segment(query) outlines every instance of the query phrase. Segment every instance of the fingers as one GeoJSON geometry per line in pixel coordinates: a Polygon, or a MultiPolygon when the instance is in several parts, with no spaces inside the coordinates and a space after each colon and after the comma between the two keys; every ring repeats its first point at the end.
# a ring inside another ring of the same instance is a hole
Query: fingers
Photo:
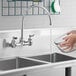
{"type": "Polygon", "coordinates": [[[65,42],[58,44],[61,46],[59,47],[64,47],[71,46],[69,43],[65,42]]]}
{"type": "Polygon", "coordinates": [[[72,37],[69,37],[73,34],[70,34],[68,35],[62,39],[66,41],[67,41],[67,40],[72,37]]]}
{"type": "Polygon", "coordinates": [[[68,35],[72,33],[72,32],[71,31],[66,34],[68,35]]]}
{"type": "Polygon", "coordinates": [[[70,48],[70,46],[66,46],[66,47],[62,49],[65,50],[66,50],[70,48]]]}
{"type": "Polygon", "coordinates": [[[69,32],[68,31],[67,35],[72,34],[70,33],[75,34],[76,34],[76,30],[73,30],[69,32]]]}
{"type": "Polygon", "coordinates": [[[62,49],[67,51],[68,48],[69,50],[69,51],[73,49],[73,45],[63,43],[59,45],[62,49]]]}
{"type": "Polygon", "coordinates": [[[63,40],[67,41],[68,39],[68,37],[64,37],[63,40]]]}
{"type": "Polygon", "coordinates": [[[73,47],[73,42],[67,37],[65,37],[65,41],[59,44],[61,48],[62,46],[63,50],[69,49],[70,47],[70,51],[73,47]]]}
{"type": "Polygon", "coordinates": [[[66,34],[68,35],[70,34],[73,33],[73,30],[69,32],[66,34]]]}
{"type": "Polygon", "coordinates": [[[65,50],[69,49],[69,51],[73,49],[73,46],[68,46],[62,49],[65,50]]]}
{"type": "Polygon", "coordinates": [[[73,48],[73,46],[71,46],[70,49],[71,51],[73,48]]]}
{"type": "Polygon", "coordinates": [[[76,30],[75,30],[68,32],[66,37],[63,38],[64,41],[60,43],[59,44],[59,45],[62,49],[67,51],[67,50],[71,51],[72,50],[75,43],[76,36],[75,32],[76,34],[76,30]],[[74,36],[74,34],[75,34],[75,35],[74,36]]]}
{"type": "Polygon", "coordinates": [[[65,41],[59,44],[61,48],[62,47],[63,47],[67,45],[67,42],[65,41]]]}

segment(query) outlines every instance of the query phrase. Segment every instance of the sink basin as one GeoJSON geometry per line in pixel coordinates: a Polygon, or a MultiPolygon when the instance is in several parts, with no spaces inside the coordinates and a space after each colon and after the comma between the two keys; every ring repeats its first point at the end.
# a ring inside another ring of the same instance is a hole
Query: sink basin
{"type": "Polygon", "coordinates": [[[41,62],[40,62],[27,59],[16,57],[18,58],[6,59],[1,59],[0,62],[0,70],[3,70],[1,71],[6,70],[10,70],[20,68],[33,66],[45,64],[41,62]]]}
{"type": "Polygon", "coordinates": [[[5,70],[16,69],[16,59],[9,59],[7,60],[1,60],[0,63],[0,70],[5,70]]]}
{"type": "Polygon", "coordinates": [[[29,57],[31,58],[41,60],[54,63],[55,62],[60,62],[65,61],[72,60],[76,59],[76,58],[65,55],[57,53],[52,53],[54,54],[49,54],[36,56],[29,57]]]}
{"type": "Polygon", "coordinates": [[[30,60],[21,58],[18,58],[18,68],[27,67],[32,66],[45,64],[45,63],[37,61],[30,60]]]}

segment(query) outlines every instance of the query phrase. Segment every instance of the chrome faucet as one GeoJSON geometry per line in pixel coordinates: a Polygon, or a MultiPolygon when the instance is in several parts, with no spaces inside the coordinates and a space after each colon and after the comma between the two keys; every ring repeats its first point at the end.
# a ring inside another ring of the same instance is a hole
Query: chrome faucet
{"type": "MultiPolygon", "coordinates": [[[[41,8],[46,11],[49,18],[50,24],[51,25],[52,25],[50,13],[49,12],[45,7],[37,5],[31,5],[31,6],[27,8],[26,13],[30,8],[34,7],[38,7],[41,8]]],[[[24,23],[24,17],[25,15],[23,13],[22,17],[22,21],[21,32],[21,37],[20,42],[23,46],[24,39],[23,41],[23,35],[24,23]]]]}
{"type": "Polygon", "coordinates": [[[17,46],[25,46],[26,45],[31,46],[32,44],[32,37],[35,35],[33,34],[34,35],[29,35],[28,39],[26,40],[28,41],[23,40],[22,44],[21,42],[17,42],[15,41],[19,38],[15,37],[13,37],[10,43],[5,40],[7,39],[3,39],[3,48],[10,47],[15,48],[17,46]]]}
{"type": "MultiPolygon", "coordinates": [[[[33,38],[34,34],[33,35],[29,35],[29,37],[27,41],[26,42],[23,38],[24,25],[24,15],[25,17],[24,13],[22,16],[22,20],[21,31],[21,37],[18,43],[16,43],[16,41],[18,38],[17,37],[13,37],[11,41],[11,43],[7,42],[5,38],[3,41],[3,47],[5,48],[6,47],[10,47],[23,46],[27,45],[30,46],[32,45],[32,36],[33,38]]],[[[34,7],[38,7],[41,8],[46,11],[49,18],[50,24],[51,25],[52,24],[51,21],[51,17],[49,12],[45,7],[37,5],[31,5],[31,6],[27,8],[26,13],[30,8],[34,7]]]]}

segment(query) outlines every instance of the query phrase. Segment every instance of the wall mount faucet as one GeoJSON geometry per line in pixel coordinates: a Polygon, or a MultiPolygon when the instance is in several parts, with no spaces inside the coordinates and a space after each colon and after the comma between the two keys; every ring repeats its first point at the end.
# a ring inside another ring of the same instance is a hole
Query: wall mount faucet
{"type": "MultiPolygon", "coordinates": [[[[51,25],[52,25],[50,13],[45,7],[37,5],[31,5],[31,6],[27,8],[26,13],[30,8],[35,7],[37,7],[42,9],[46,11],[49,18],[50,24],[51,25]]],[[[21,37],[20,41],[22,45],[23,43],[24,40],[23,39],[23,32],[24,26],[23,22],[24,24],[24,19],[25,15],[23,13],[22,17],[22,21],[21,32],[21,37]]]]}
{"type": "MultiPolygon", "coordinates": [[[[6,47],[14,47],[15,48],[17,46],[25,46],[26,45],[31,46],[32,44],[32,37],[34,37],[34,33],[33,35],[29,35],[29,37],[27,41],[25,41],[23,37],[24,25],[24,19],[25,15],[23,13],[22,17],[22,21],[21,30],[21,37],[18,43],[16,43],[16,41],[18,38],[17,37],[13,37],[11,41],[11,43],[7,42],[5,38],[3,41],[3,45],[4,49],[6,47]]],[[[26,13],[30,8],[35,7],[41,8],[47,12],[48,18],[49,16],[50,26],[52,23],[51,22],[51,18],[50,13],[45,7],[37,5],[31,5],[31,6],[27,8],[26,13]]]]}

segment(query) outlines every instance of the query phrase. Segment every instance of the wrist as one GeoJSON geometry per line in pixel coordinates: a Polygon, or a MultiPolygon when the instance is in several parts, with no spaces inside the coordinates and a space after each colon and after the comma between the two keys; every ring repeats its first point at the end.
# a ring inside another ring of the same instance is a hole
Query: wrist
{"type": "Polygon", "coordinates": [[[76,44],[76,34],[74,34],[74,39],[76,44]]]}

